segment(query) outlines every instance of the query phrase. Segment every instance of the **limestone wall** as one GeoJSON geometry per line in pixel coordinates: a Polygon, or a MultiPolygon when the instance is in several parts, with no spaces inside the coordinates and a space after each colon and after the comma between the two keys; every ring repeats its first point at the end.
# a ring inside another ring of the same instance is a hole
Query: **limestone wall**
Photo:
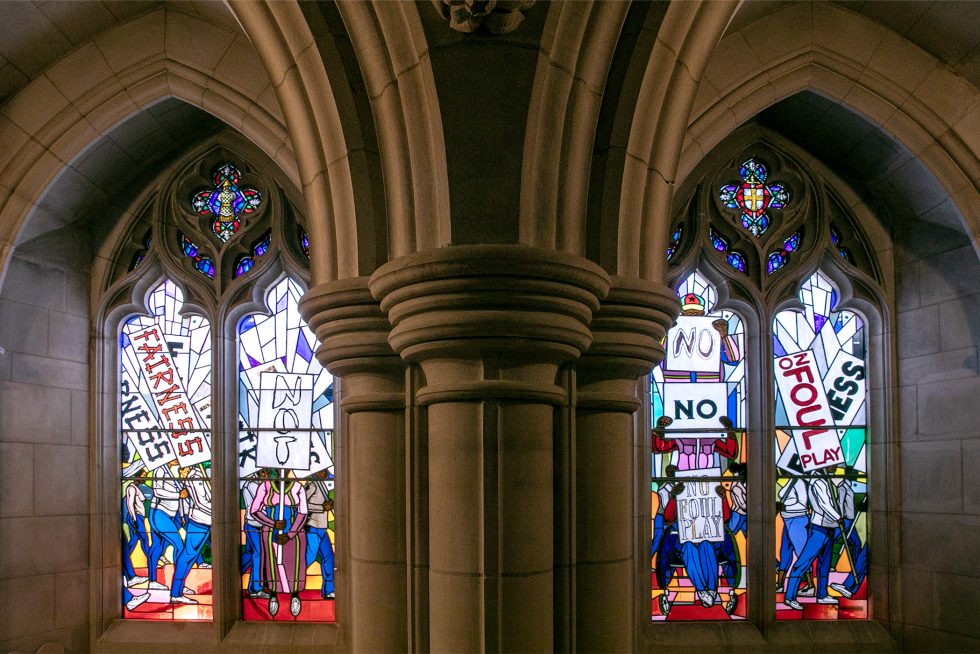
{"type": "Polygon", "coordinates": [[[34,241],[12,257],[0,297],[0,345],[5,351],[0,356],[0,608],[0,651],[34,651],[48,641],[62,642],[73,651],[87,651],[89,579],[88,454],[88,313],[89,281],[87,270],[77,268],[79,255],[88,255],[87,235],[69,227],[34,241]]]}

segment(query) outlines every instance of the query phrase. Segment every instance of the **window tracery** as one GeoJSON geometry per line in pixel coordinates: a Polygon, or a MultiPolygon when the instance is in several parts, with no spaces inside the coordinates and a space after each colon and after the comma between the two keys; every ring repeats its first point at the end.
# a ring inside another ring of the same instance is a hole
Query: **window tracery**
{"type": "Polygon", "coordinates": [[[205,622],[214,618],[216,602],[236,600],[233,595],[213,597],[212,566],[240,571],[239,613],[244,620],[334,621],[333,557],[334,524],[333,379],[314,358],[315,337],[297,310],[308,265],[309,238],[275,176],[217,145],[177,169],[144,194],[143,208],[112,260],[130,263],[111,267],[103,291],[103,315],[123,315],[114,325],[119,338],[112,356],[116,391],[114,418],[122,468],[117,504],[121,510],[122,618],[205,622]],[[212,529],[228,529],[212,522],[212,511],[219,503],[240,514],[239,530],[222,537],[241,543],[239,555],[225,561],[211,550],[212,529]],[[223,475],[239,476],[238,493],[230,496],[211,484],[223,475]],[[233,342],[238,357],[223,357],[213,343],[233,342]],[[212,460],[212,450],[230,455],[212,460]]]}
{"type": "Polygon", "coordinates": [[[670,272],[684,309],[665,339],[666,360],[651,374],[652,464],[652,620],[738,620],[748,615],[747,600],[764,604],[762,615],[772,609],[777,619],[812,620],[869,618],[868,569],[872,520],[867,511],[874,462],[868,456],[869,425],[866,380],[868,367],[867,322],[842,299],[862,288],[867,306],[878,305],[877,268],[860,232],[831,185],[786,154],[759,141],[702,178],[675,219],[669,251],[670,272]],[[775,519],[760,534],[744,530],[747,499],[774,487],[775,519]],[[745,584],[754,565],[776,576],[777,597],[763,597],[745,584]],[[747,383],[750,378],[770,387],[775,409],[750,399],[760,389],[747,383]],[[777,566],[758,557],[760,539],[775,541],[777,566]],[[696,485],[680,474],[685,458],[697,461],[696,485]],[[773,465],[766,469],[756,459],[763,448],[771,448],[773,465]],[[760,330],[759,339],[746,339],[745,317],[760,330]],[[746,438],[752,433],[771,434],[769,443],[746,438]],[[739,403],[733,403],[731,385],[737,379],[739,403]],[[730,183],[736,171],[742,183],[730,183]],[[850,284],[843,294],[839,283],[850,284]]]}

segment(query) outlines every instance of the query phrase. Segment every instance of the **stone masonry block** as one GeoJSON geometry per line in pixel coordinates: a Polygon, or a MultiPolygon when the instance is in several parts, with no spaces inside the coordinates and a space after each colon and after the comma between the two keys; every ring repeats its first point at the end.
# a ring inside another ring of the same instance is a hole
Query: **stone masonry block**
{"type": "Polygon", "coordinates": [[[20,443],[0,443],[0,517],[19,517],[32,515],[34,511],[34,499],[32,490],[34,486],[33,469],[33,445],[20,443]]]}
{"type": "Polygon", "coordinates": [[[980,418],[980,404],[977,400],[980,396],[980,376],[970,378],[951,380],[933,384],[921,384],[918,389],[919,411],[919,432],[921,437],[943,437],[948,434],[957,433],[975,435],[980,418]]]}
{"type": "Polygon", "coordinates": [[[0,578],[45,574],[63,571],[87,569],[89,555],[88,540],[88,516],[59,516],[51,517],[0,518],[0,548],[5,553],[0,559],[0,578]]]}
{"type": "Polygon", "coordinates": [[[0,632],[5,640],[48,630],[54,628],[54,578],[51,574],[39,576],[20,576],[13,578],[0,580],[0,604],[4,607],[0,614],[0,632]]]}
{"type": "Polygon", "coordinates": [[[15,354],[12,363],[12,381],[51,387],[83,390],[88,388],[88,369],[87,365],[62,359],[22,354],[15,354]]]}
{"type": "Polygon", "coordinates": [[[949,380],[964,379],[974,377],[978,374],[977,352],[976,348],[961,349],[899,359],[899,383],[903,386],[928,384],[949,380]]]}
{"type": "Polygon", "coordinates": [[[88,465],[87,448],[81,446],[61,445],[35,445],[34,478],[35,515],[79,515],[86,514],[88,505],[88,465]]]}
{"type": "Polygon", "coordinates": [[[47,356],[86,364],[88,360],[89,330],[89,321],[83,317],[65,313],[51,313],[47,356]]]}
{"type": "Polygon", "coordinates": [[[70,390],[65,389],[44,387],[35,385],[3,381],[0,385],[0,431],[7,442],[48,443],[70,443],[71,415],[70,390]]]}
{"type": "Polygon", "coordinates": [[[908,568],[937,572],[970,576],[976,575],[976,561],[980,559],[980,517],[951,514],[903,512],[901,520],[903,565],[908,568]]]}
{"type": "Polygon", "coordinates": [[[9,352],[43,355],[47,355],[48,327],[48,309],[24,303],[8,300],[0,300],[0,315],[4,315],[4,320],[0,322],[0,345],[9,352]]]}
{"type": "Polygon", "coordinates": [[[939,351],[940,347],[939,330],[939,314],[934,307],[925,307],[918,309],[901,312],[898,316],[897,334],[899,351],[903,357],[909,357],[933,353],[939,351]]]}
{"type": "Polygon", "coordinates": [[[975,295],[944,303],[940,307],[939,315],[940,319],[940,342],[942,350],[951,350],[959,348],[975,347],[980,346],[980,295],[975,295]]]}
{"type": "Polygon", "coordinates": [[[964,472],[963,479],[963,512],[980,516],[980,473],[980,439],[962,440],[962,464],[964,472]]]}
{"type": "Polygon", "coordinates": [[[980,284],[980,262],[972,245],[967,245],[923,261],[921,265],[921,299],[923,306],[974,294],[980,284]]]}
{"type": "Polygon", "coordinates": [[[959,513],[962,509],[962,494],[961,451],[959,440],[910,443],[902,445],[903,508],[910,511],[949,513],[959,513]]]}

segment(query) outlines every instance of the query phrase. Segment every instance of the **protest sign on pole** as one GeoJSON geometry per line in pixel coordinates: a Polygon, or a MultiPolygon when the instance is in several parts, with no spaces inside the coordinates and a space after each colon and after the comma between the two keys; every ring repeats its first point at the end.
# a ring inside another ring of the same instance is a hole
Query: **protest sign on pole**
{"type": "Polygon", "coordinates": [[[259,426],[256,460],[257,466],[277,469],[306,470],[310,469],[313,387],[314,375],[270,371],[261,373],[259,391],[259,426]]]}
{"type": "Polygon", "coordinates": [[[697,479],[705,477],[720,477],[721,472],[719,468],[677,471],[677,480],[683,482],[685,488],[676,496],[677,510],[677,526],[680,543],[709,541],[718,542],[723,541],[725,525],[723,513],[723,500],[716,490],[720,483],[715,480],[708,481],[697,479]]]}
{"type": "Polygon", "coordinates": [[[727,384],[718,382],[672,382],[663,385],[664,415],[672,419],[671,430],[703,429],[703,432],[678,432],[675,436],[671,436],[669,431],[665,434],[665,438],[719,438],[723,429],[720,418],[727,415],[727,384]]]}
{"type": "Polygon", "coordinates": [[[833,418],[812,350],[808,350],[776,358],[775,371],[777,387],[784,404],[802,469],[806,472],[843,464],[844,460],[842,446],[834,428],[833,418]]]}
{"type": "Polygon", "coordinates": [[[210,438],[201,429],[196,410],[187,395],[166,341],[166,336],[160,326],[153,325],[131,333],[130,337],[140,361],[140,372],[155,404],[161,428],[168,430],[173,450],[181,467],[188,467],[211,460],[210,438]]]}
{"type": "Polygon", "coordinates": [[[677,317],[676,325],[668,331],[666,342],[666,369],[672,371],[709,372],[717,373],[720,367],[721,347],[721,335],[712,325],[714,318],[706,316],[682,316],[677,317]]]}

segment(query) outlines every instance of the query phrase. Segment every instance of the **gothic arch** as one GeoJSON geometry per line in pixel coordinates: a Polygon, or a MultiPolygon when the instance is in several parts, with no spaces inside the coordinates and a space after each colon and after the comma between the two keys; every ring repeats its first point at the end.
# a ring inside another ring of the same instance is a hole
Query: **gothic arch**
{"type": "Polygon", "coordinates": [[[10,252],[17,245],[17,236],[34,206],[33,198],[41,198],[53,180],[91,144],[127,118],[170,96],[208,111],[244,134],[295,179],[291,146],[276,105],[265,91],[269,86],[263,70],[249,56],[251,46],[242,38],[183,14],[162,9],[107,31],[49,68],[7,103],[0,121],[5,137],[0,159],[4,179],[20,180],[14,188],[0,189],[0,261],[5,271],[10,252]],[[167,34],[167,25],[176,23],[210,41],[227,45],[202,55],[193,45],[167,34]],[[240,57],[231,71],[220,68],[224,56],[240,57]]]}
{"type": "Polygon", "coordinates": [[[974,246],[980,250],[980,206],[974,181],[980,177],[980,162],[970,143],[970,132],[980,98],[980,92],[935,59],[877,23],[832,5],[806,4],[780,10],[722,39],[704,73],[704,88],[693,110],[677,172],[680,180],[735,127],[774,103],[809,88],[859,113],[900,142],[930,170],[955,203],[974,246]],[[954,93],[931,94],[929,88],[957,89],[954,93]]]}

